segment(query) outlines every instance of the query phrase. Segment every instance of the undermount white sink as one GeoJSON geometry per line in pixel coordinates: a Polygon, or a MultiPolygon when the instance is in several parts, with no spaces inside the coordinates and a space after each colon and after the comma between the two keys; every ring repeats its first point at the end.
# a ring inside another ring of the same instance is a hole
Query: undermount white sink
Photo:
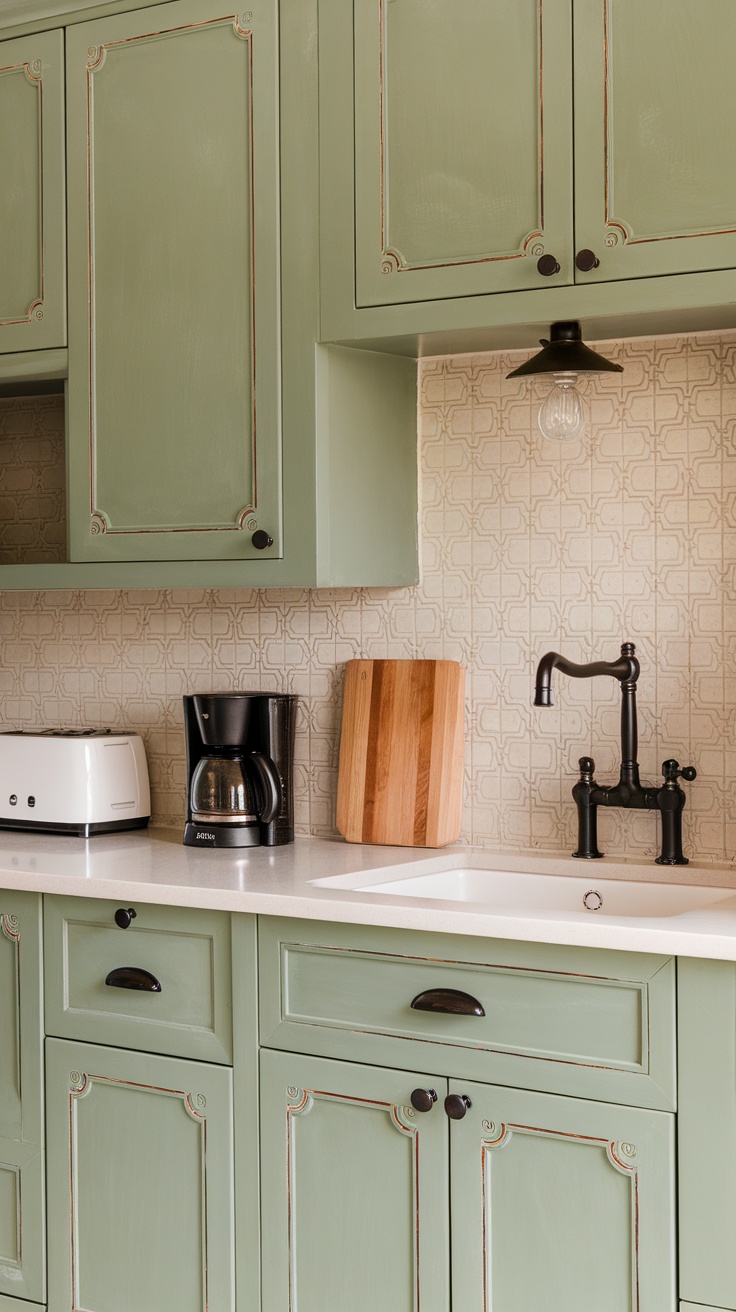
{"type": "Polygon", "coordinates": [[[589,878],[499,871],[476,867],[459,867],[377,882],[374,875],[370,883],[360,882],[360,875],[348,884],[344,877],[313,881],[318,886],[350,887],[352,891],[392,896],[480,904],[489,911],[501,914],[526,914],[538,912],[577,913],[598,917],[670,917],[705,908],[714,903],[736,897],[736,890],[698,886],[602,879],[592,870],[589,878]]]}

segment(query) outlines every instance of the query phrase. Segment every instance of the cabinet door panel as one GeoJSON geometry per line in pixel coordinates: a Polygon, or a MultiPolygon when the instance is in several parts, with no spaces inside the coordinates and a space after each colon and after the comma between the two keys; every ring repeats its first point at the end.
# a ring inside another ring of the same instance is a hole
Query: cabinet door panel
{"type": "Polygon", "coordinates": [[[736,965],[728,962],[680,959],[678,966],[678,1050],[680,1105],[678,1138],[680,1251],[680,1293],[691,1302],[736,1310],[736,1115],[736,965]]]}
{"type": "Polygon", "coordinates": [[[472,1312],[528,1312],[533,1307],[558,1312],[672,1312],[676,1301],[674,1243],[674,1117],[666,1114],[498,1087],[451,1082],[451,1092],[468,1095],[472,1105],[463,1119],[454,1123],[451,1131],[453,1306],[472,1312]]]}
{"type": "Polygon", "coordinates": [[[571,29],[569,0],[456,0],[450,8],[436,0],[355,0],[356,267],[358,305],[377,305],[571,282],[571,29]],[[555,254],[562,269],[553,279],[540,275],[536,263],[543,252],[555,254]]]}
{"type": "Polygon", "coordinates": [[[733,77],[733,51],[736,44],[736,10],[729,0],[575,0],[575,169],[576,247],[592,249],[600,260],[600,268],[576,277],[583,282],[736,267],[736,182],[730,126],[736,114],[736,84],[733,77]]]}
{"type": "Polygon", "coordinates": [[[259,558],[250,538],[257,525],[269,532],[280,552],[280,462],[276,20],[274,0],[256,0],[252,12],[226,12],[212,0],[182,0],[176,3],[78,25],[69,30],[67,56],[69,116],[70,256],[74,294],[70,310],[70,357],[74,364],[69,403],[71,557],[75,560],[259,558]]]}
{"type": "Polygon", "coordinates": [[[45,1296],[44,1201],[41,981],[41,905],[37,895],[4,891],[0,896],[0,1121],[0,1293],[41,1301],[45,1296]]]}
{"type": "Polygon", "coordinates": [[[0,352],[12,352],[64,346],[66,339],[64,175],[64,106],[63,33],[48,32],[0,44],[0,271],[0,352]]]}
{"type": "Polygon", "coordinates": [[[165,1312],[232,1312],[233,1304],[232,1072],[206,1065],[56,1040],[47,1040],[47,1088],[50,1312],[69,1312],[69,1308],[125,1312],[134,1308],[165,1312]]]}
{"type": "Polygon", "coordinates": [[[449,1300],[447,1122],[441,1106],[446,1084],[435,1076],[373,1068],[280,1053],[261,1052],[263,1264],[264,1308],[285,1312],[369,1312],[414,1312],[421,1304],[422,1312],[446,1312],[449,1300]],[[408,1100],[417,1086],[435,1088],[439,1101],[428,1114],[415,1113],[408,1100]]]}

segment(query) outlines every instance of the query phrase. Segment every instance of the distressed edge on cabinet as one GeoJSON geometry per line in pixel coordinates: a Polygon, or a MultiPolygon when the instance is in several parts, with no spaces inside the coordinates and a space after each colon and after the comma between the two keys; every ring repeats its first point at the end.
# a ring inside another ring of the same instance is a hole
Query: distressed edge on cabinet
{"type": "Polygon", "coordinates": [[[258,963],[257,918],[251,914],[231,913],[233,1009],[233,1073],[236,1306],[251,1309],[260,1308],[261,1270],[260,1236],[261,1224],[260,1193],[260,1133],[258,1014],[258,963]]]}
{"type": "Polygon", "coordinates": [[[295,920],[269,916],[260,918],[259,939],[260,1038],[261,1046],[357,1062],[404,1068],[412,1064],[411,1050],[422,1067],[427,1064],[426,1052],[444,1047],[442,1066],[447,1076],[669,1112],[677,1108],[675,1031],[675,958],[610,950],[446,935],[437,932],[400,930],[350,924],[295,920]],[[442,1042],[435,1038],[351,1029],[345,1025],[333,1028],[316,1018],[311,1022],[291,1022],[282,1015],[282,943],[317,949],[321,947],[396,957],[525,969],[567,974],[572,960],[574,972],[599,978],[605,962],[612,980],[642,984],[645,1022],[658,1041],[650,1048],[647,1069],[639,1073],[618,1067],[540,1058],[530,1055],[442,1042]]]}
{"type": "Polygon", "coordinates": [[[734,1220],[736,1216],[736,1178],[731,1163],[736,1143],[736,964],[681,957],[678,961],[678,1051],[679,1097],[678,1137],[680,1293],[703,1300],[703,1306],[736,1308],[736,1255],[733,1242],[734,1220]]]}

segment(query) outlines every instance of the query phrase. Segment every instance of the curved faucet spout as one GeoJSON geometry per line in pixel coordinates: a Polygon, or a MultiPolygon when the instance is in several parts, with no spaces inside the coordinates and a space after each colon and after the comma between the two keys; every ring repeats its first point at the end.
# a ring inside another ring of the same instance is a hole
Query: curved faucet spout
{"type": "Polygon", "coordinates": [[[640,665],[635,656],[635,644],[627,642],[621,645],[621,657],[614,662],[599,661],[583,665],[575,663],[556,652],[548,652],[540,660],[536,674],[534,706],[553,706],[552,685],[552,675],[556,668],[566,675],[576,678],[590,678],[602,675],[607,675],[634,687],[640,672],[640,665]]]}
{"type": "Polygon", "coordinates": [[[574,663],[556,652],[547,652],[537,667],[534,706],[549,706],[553,704],[552,681],[555,668],[572,678],[592,678],[600,675],[612,677],[619,681],[621,689],[621,758],[619,780],[616,785],[600,786],[595,781],[593,760],[586,755],[579,760],[580,775],[572,791],[578,812],[578,846],[573,856],[590,860],[602,856],[597,845],[597,811],[600,806],[642,810],[658,810],[662,817],[662,854],[657,859],[658,864],[688,864],[682,852],[681,815],[686,796],[676,783],[678,777],[695,779],[695,771],[691,766],[681,771],[677,762],[669,760],[662,765],[666,783],[660,788],[641,784],[637,759],[638,742],[636,688],[640,670],[633,643],[625,642],[621,647],[621,657],[612,662],[595,662],[583,665],[574,663]]]}

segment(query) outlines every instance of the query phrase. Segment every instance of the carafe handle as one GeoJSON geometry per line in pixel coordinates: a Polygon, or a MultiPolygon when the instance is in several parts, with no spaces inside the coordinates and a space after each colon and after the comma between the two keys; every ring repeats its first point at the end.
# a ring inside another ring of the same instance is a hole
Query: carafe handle
{"type": "Polygon", "coordinates": [[[281,802],[281,789],[280,780],[273,762],[270,758],[257,751],[249,752],[247,758],[253,765],[260,782],[264,800],[262,808],[256,812],[259,822],[265,824],[271,823],[276,817],[279,811],[281,802]]]}

